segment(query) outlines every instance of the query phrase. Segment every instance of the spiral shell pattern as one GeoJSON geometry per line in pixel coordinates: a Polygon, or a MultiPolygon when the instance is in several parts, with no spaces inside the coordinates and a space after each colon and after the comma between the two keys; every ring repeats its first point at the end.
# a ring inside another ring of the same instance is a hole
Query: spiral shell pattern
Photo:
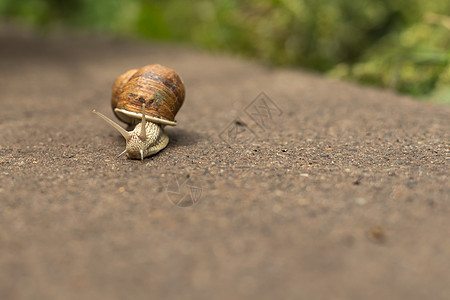
{"type": "Polygon", "coordinates": [[[181,79],[177,73],[171,69],[158,64],[154,64],[145,66],[139,69],[130,70],[115,79],[111,101],[112,107],[115,114],[118,118],[124,122],[132,125],[140,122],[142,115],[142,103],[145,103],[146,113],[146,119],[153,122],[172,126],[176,125],[175,116],[182,105],[185,97],[185,88],[181,79]]]}

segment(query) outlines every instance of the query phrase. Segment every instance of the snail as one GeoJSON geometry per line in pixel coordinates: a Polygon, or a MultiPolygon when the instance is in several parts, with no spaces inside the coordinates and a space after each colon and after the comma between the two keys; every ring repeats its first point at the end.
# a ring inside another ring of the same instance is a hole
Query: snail
{"type": "Polygon", "coordinates": [[[162,150],[168,145],[169,139],[164,130],[165,125],[176,126],[175,116],[182,105],[185,97],[185,87],[179,75],[171,69],[158,64],[154,64],[145,66],[139,69],[132,69],[117,77],[114,83],[111,100],[112,109],[116,117],[129,125],[129,128],[134,130],[128,131],[112,120],[97,111],[92,111],[121,133],[126,141],[126,149],[117,156],[119,157],[125,153],[127,153],[128,158],[141,160],[162,150]]]}

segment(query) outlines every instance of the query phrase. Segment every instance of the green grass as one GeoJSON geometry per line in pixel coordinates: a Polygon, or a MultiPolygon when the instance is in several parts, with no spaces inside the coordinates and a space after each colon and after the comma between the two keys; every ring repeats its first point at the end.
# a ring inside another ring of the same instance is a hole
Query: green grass
{"type": "Polygon", "coordinates": [[[105,32],[128,36],[137,36],[161,40],[173,40],[198,46],[212,51],[232,53],[276,65],[300,67],[319,71],[330,76],[389,88],[420,98],[449,103],[450,69],[450,1],[446,0],[274,0],[217,0],[213,1],[201,0],[159,0],[0,0],[0,17],[10,19],[43,29],[62,25],[85,30],[105,32]]]}

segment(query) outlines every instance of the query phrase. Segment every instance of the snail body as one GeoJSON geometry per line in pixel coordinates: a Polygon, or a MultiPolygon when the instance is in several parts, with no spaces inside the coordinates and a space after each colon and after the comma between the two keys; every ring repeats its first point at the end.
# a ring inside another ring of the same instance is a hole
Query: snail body
{"type": "Polygon", "coordinates": [[[132,131],[127,131],[110,119],[100,113],[93,111],[95,113],[119,131],[126,140],[126,148],[119,156],[126,153],[129,158],[138,159],[142,160],[146,157],[155,154],[163,149],[167,146],[169,139],[164,130],[165,125],[176,126],[175,116],[182,105],[185,97],[185,87],[179,75],[173,70],[158,64],[144,66],[139,69],[132,69],[117,77],[114,83],[111,101],[113,111],[117,118],[128,124],[132,131]]]}

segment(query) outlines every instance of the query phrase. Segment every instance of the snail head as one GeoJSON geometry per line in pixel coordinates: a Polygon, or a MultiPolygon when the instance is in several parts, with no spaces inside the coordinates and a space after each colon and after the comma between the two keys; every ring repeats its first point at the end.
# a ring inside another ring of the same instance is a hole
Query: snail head
{"type": "Polygon", "coordinates": [[[124,151],[117,156],[119,157],[126,153],[129,158],[142,160],[146,157],[154,154],[165,148],[169,141],[169,139],[162,126],[146,120],[145,115],[145,103],[142,104],[142,115],[141,122],[137,124],[132,131],[127,131],[114,121],[93,109],[93,112],[117,130],[126,140],[126,147],[124,151]]]}

